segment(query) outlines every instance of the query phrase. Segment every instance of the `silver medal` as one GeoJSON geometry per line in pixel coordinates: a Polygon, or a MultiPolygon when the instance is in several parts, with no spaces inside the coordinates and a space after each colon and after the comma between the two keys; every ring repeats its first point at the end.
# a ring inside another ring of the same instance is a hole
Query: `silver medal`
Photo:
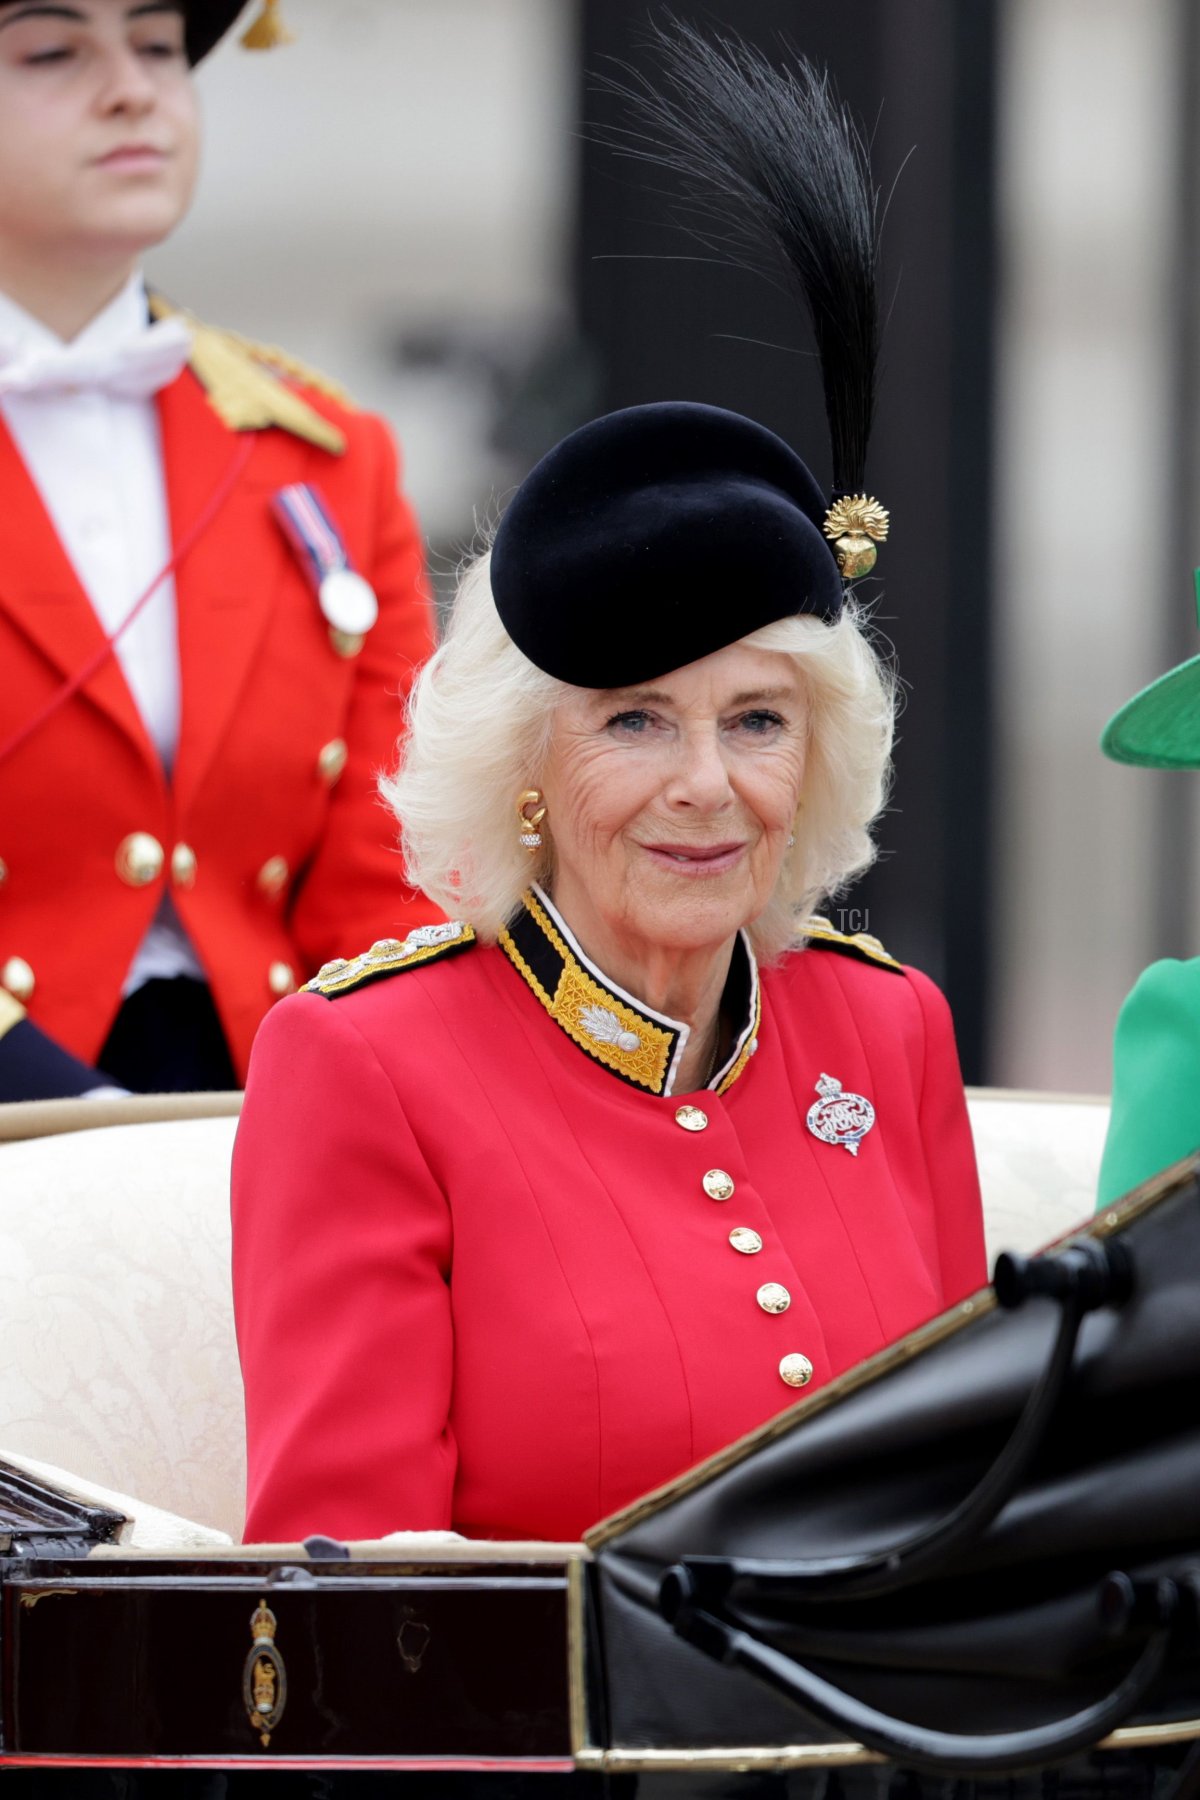
{"type": "Polygon", "coordinates": [[[840,1145],[856,1156],[862,1140],[874,1125],[876,1114],[871,1102],[859,1094],[843,1091],[841,1082],[823,1072],[815,1086],[820,1097],[808,1110],[806,1121],[809,1130],[821,1141],[834,1145],[840,1145]]]}
{"type": "Polygon", "coordinates": [[[336,567],[328,571],[321,579],[318,592],[320,609],[330,628],[348,638],[364,636],[374,625],[378,616],[378,601],[373,589],[361,575],[346,567],[336,567]]]}

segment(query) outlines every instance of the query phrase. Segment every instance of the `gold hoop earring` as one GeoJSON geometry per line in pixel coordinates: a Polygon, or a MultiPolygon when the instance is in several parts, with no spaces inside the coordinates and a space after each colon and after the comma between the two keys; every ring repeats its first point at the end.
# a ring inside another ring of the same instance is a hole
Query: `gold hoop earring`
{"type": "Polygon", "coordinates": [[[542,846],[543,836],[539,828],[546,816],[546,807],[543,803],[540,790],[530,789],[524,791],[518,798],[516,808],[519,825],[519,843],[533,857],[542,846]]]}

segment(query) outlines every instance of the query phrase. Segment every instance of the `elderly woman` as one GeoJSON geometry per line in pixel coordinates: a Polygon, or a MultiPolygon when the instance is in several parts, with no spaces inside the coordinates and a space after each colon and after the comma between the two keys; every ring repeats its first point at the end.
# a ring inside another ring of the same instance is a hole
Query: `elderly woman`
{"type": "MultiPolygon", "coordinates": [[[[776,86],[740,52],[717,68],[712,103],[691,108],[729,133],[762,133],[752,161],[771,196],[794,192],[805,266],[816,321],[835,447],[835,506],[787,443],[740,415],[684,402],[631,408],[576,430],[531,471],[504,515],[493,549],[463,577],[446,638],[417,683],[400,772],[385,788],[404,833],[410,877],[457,919],[333,964],[270,1016],[255,1049],[234,1167],[235,1290],[247,1401],[250,1538],[370,1537],[399,1528],[454,1528],[476,1537],[574,1539],[591,1523],[712,1453],[976,1287],[985,1275],[978,1185],[950,1018],[937,989],[867,938],[845,938],[807,915],[869,862],[892,741],[892,686],[843,582],[869,567],[887,515],[860,492],[873,353],[852,354],[847,318],[873,347],[874,240],[859,148],[811,71],[776,86]]],[[[707,81],[703,56],[679,67],[707,81]]]]}
{"type": "Polygon", "coordinates": [[[892,727],[891,687],[851,606],[825,623],[838,572],[818,533],[826,502],[787,446],[751,422],[708,408],[664,405],[610,416],[568,438],[530,477],[507,515],[496,551],[466,573],[446,639],[418,683],[403,771],[388,789],[406,836],[412,877],[451,910],[470,898],[470,923],[426,929],[339,966],[272,1014],[257,1044],[235,1164],[236,1282],[249,1433],[251,1539],[453,1526],[475,1536],[574,1538],[589,1524],[708,1454],[968,1292],[984,1278],[978,1185],[949,1015],[938,990],[873,944],[795,922],[872,858],[868,827],[882,804],[892,727]],[[665,579],[685,551],[674,526],[681,509],[727,514],[708,541],[738,542],[746,581],[735,597],[716,567],[702,581],[718,603],[677,609],[665,579]],[[638,568],[602,551],[640,513],[648,552],[638,568]],[[596,542],[580,545],[576,521],[590,517],[596,542]],[[594,600],[606,589],[617,619],[605,621],[594,600]],[[614,495],[613,467],[639,469],[614,495]]]}

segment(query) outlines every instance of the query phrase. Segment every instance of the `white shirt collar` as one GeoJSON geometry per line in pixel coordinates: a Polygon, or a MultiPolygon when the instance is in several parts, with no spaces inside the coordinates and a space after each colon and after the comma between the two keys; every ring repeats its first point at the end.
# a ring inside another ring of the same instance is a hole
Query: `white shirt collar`
{"type": "MultiPolygon", "coordinates": [[[[90,350],[106,350],[128,341],[148,324],[149,314],[144,277],[140,269],[134,272],[121,290],[71,341],[90,350]]],[[[11,351],[60,347],[64,341],[44,323],[29,313],[0,289],[0,344],[11,351]]]]}

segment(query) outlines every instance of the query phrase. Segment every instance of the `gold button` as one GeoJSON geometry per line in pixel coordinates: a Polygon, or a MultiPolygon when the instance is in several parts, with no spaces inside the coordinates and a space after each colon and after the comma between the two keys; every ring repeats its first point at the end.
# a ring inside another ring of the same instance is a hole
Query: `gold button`
{"type": "Polygon", "coordinates": [[[677,1109],[674,1116],[678,1125],[690,1132],[698,1132],[707,1128],[709,1122],[707,1114],[701,1109],[689,1104],[684,1104],[677,1109]]]}
{"type": "Polygon", "coordinates": [[[337,655],[345,659],[356,657],[362,650],[365,640],[364,635],[343,632],[331,626],[329,630],[330,641],[337,655]]]}
{"type": "Polygon", "coordinates": [[[731,1198],[735,1190],[735,1185],[728,1173],[719,1169],[711,1169],[704,1175],[702,1184],[705,1192],[713,1201],[724,1202],[731,1198]]]}
{"type": "Polygon", "coordinates": [[[294,992],[296,987],[295,976],[292,967],[285,962],[278,961],[271,964],[268,974],[268,983],[271,993],[279,998],[294,992]]]}
{"type": "Polygon", "coordinates": [[[2,858],[0,858],[0,886],[7,880],[8,873],[8,869],[6,864],[2,858]]]}
{"type": "Polygon", "coordinates": [[[256,883],[259,890],[270,898],[277,898],[287,886],[290,871],[286,859],[281,856],[273,856],[266,861],[258,873],[256,883]]]}
{"type": "Polygon", "coordinates": [[[787,1289],[779,1283],[769,1282],[759,1288],[756,1295],[757,1304],[766,1312],[772,1314],[781,1314],[791,1306],[791,1296],[787,1289]]]}
{"type": "Polygon", "coordinates": [[[793,1353],[784,1357],[779,1364],[779,1373],[783,1381],[791,1387],[805,1387],[810,1381],[813,1374],[813,1366],[805,1354],[793,1353]]]}
{"type": "Polygon", "coordinates": [[[178,887],[189,888],[194,885],[197,871],[197,858],[193,849],[188,844],[180,843],[173,848],[171,859],[171,872],[173,881],[178,887]]]}
{"type": "Polygon", "coordinates": [[[331,786],[337,782],[344,770],[348,755],[347,745],[343,739],[335,738],[324,745],[318,753],[317,768],[321,779],[331,786]]]}
{"type": "Polygon", "coordinates": [[[162,873],[165,859],[163,847],[150,833],[134,832],[123,839],[117,850],[115,860],[117,872],[121,879],[132,887],[142,887],[156,881],[162,873]]]}
{"type": "Polygon", "coordinates": [[[13,956],[6,961],[0,973],[0,982],[8,993],[22,1003],[28,1001],[32,996],[36,984],[34,972],[29,963],[19,956],[13,956]]]}
{"type": "Polygon", "coordinates": [[[750,1228],[738,1227],[729,1232],[729,1242],[735,1250],[745,1255],[757,1254],[762,1250],[763,1240],[757,1232],[750,1228]]]}

